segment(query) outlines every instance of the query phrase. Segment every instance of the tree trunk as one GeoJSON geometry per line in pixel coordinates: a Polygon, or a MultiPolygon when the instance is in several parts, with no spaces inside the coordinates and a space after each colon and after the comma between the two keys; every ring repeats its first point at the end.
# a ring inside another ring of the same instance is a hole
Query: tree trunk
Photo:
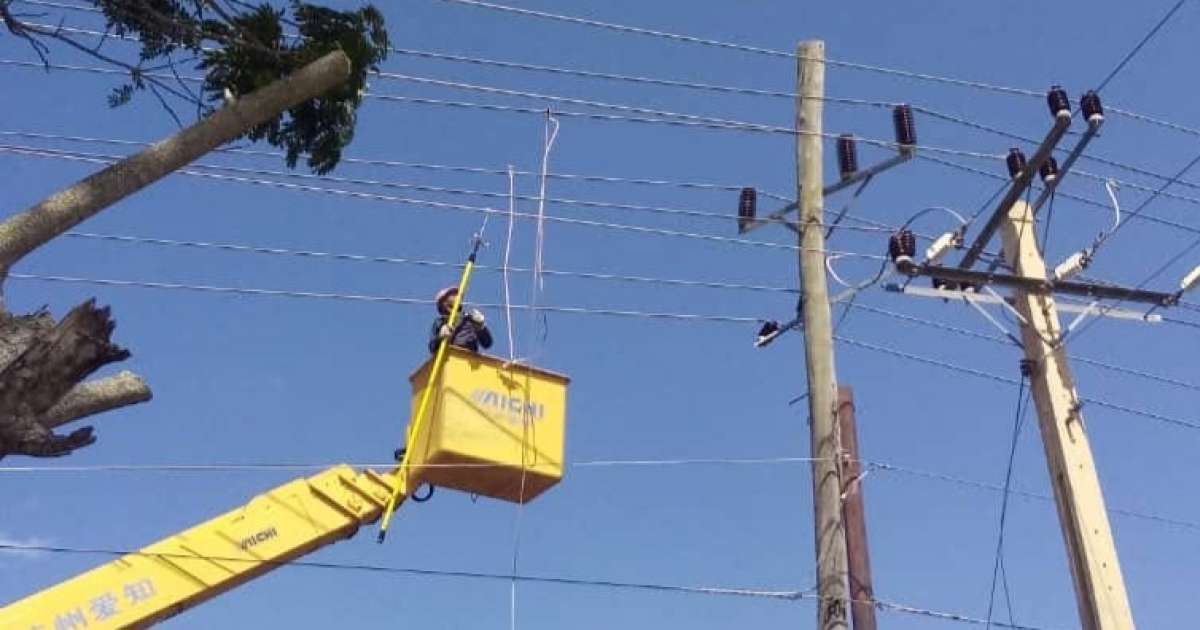
{"type": "MultiPolygon", "coordinates": [[[[152,395],[144,380],[128,372],[86,383],[79,382],[102,366],[128,358],[129,353],[109,340],[114,326],[107,308],[96,308],[94,299],[77,306],[58,325],[46,311],[20,317],[6,313],[0,296],[0,457],[14,453],[42,457],[63,455],[96,441],[89,426],[62,437],[52,432],[55,427],[89,415],[148,400],[152,395]]],[[[335,50],[293,74],[242,97],[186,129],[84,179],[0,223],[0,295],[7,272],[26,255],[94,215],[292,107],[324,93],[349,78],[352,64],[344,53],[335,50]]]]}

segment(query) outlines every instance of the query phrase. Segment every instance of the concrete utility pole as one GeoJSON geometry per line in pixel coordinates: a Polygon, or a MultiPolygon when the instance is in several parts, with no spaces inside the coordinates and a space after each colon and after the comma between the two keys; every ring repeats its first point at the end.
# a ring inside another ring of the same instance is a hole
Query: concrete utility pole
{"type": "Polygon", "coordinates": [[[823,41],[815,40],[800,43],[797,53],[797,192],[800,204],[800,279],[810,413],[814,513],[818,590],[821,600],[818,610],[818,630],[847,630],[846,548],[841,509],[841,483],[837,458],[839,454],[835,416],[835,378],[832,342],[831,312],[826,281],[823,214],[822,122],[825,62],[823,41]]]}
{"type": "Polygon", "coordinates": [[[839,386],[837,408],[839,435],[842,447],[842,471],[844,483],[842,508],[843,512],[848,560],[848,574],[851,616],[854,630],[877,630],[867,538],[864,500],[860,478],[862,473],[861,458],[858,446],[853,389],[846,386],[839,386]]]}
{"type": "MultiPolygon", "coordinates": [[[[1075,590],[1082,628],[1086,630],[1127,630],[1135,627],[1099,482],[1064,347],[1060,342],[1061,330],[1053,296],[1047,291],[1035,292],[1019,286],[1014,289],[1015,307],[1024,319],[1021,326],[1025,357],[1032,362],[1031,387],[1039,418],[1039,424],[1075,590]]],[[[1047,271],[1036,242],[1032,207],[1019,200],[1010,209],[1001,229],[1005,254],[1016,275],[1044,280],[1047,271]]]]}

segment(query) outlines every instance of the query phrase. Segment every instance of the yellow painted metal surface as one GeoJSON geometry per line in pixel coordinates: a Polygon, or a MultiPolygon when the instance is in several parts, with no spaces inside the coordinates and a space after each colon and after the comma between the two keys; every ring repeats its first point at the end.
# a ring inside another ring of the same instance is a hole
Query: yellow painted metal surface
{"type": "Polygon", "coordinates": [[[31,630],[35,628],[79,628],[96,629],[140,627],[166,619],[316,549],[354,535],[360,526],[377,520],[398,481],[393,473],[356,472],[348,466],[335,466],[309,478],[293,481],[254,498],[246,505],[0,609],[0,630],[31,630]]]}
{"type": "MultiPolygon", "coordinates": [[[[535,498],[562,479],[568,377],[520,364],[510,365],[499,359],[456,348],[450,348],[434,391],[427,423],[409,446],[412,488],[422,482],[515,502],[525,502],[535,498]]],[[[411,375],[414,413],[430,374],[432,359],[411,375]]]]}

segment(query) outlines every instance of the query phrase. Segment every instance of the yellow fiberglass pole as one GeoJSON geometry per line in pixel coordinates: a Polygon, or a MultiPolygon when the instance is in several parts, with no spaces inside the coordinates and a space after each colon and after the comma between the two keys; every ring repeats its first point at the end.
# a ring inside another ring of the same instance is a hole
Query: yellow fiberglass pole
{"type": "Polygon", "coordinates": [[[433,363],[416,412],[406,436],[406,450],[399,466],[399,481],[390,497],[382,518],[380,531],[377,537],[377,543],[383,543],[395,508],[400,497],[409,495],[410,460],[420,432],[424,427],[426,415],[435,385],[440,377],[440,372],[457,323],[462,304],[475,263],[477,253],[482,243],[481,235],[476,235],[472,251],[467,260],[446,324],[451,329],[451,334],[440,341],[433,363]]]}

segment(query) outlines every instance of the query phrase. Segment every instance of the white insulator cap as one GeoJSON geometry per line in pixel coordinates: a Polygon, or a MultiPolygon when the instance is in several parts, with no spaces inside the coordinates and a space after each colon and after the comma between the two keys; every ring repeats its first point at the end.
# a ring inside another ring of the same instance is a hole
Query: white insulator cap
{"type": "Polygon", "coordinates": [[[1197,266],[1183,278],[1180,284],[1182,291],[1189,291],[1200,286],[1200,266],[1197,266]]]}
{"type": "Polygon", "coordinates": [[[950,252],[955,247],[957,236],[955,232],[947,232],[940,236],[930,245],[925,254],[927,263],[936,264],[950,252]]]}
{"type": "Polygon", "coordinates": [[[1076,275],[1086,268],[1090,262],[1090,257],[1086,251],[1079,251],[1069,257],[1061,263],[1053,270],[1054,281],[1060,281],[1068,279],[1076,275]]]}

